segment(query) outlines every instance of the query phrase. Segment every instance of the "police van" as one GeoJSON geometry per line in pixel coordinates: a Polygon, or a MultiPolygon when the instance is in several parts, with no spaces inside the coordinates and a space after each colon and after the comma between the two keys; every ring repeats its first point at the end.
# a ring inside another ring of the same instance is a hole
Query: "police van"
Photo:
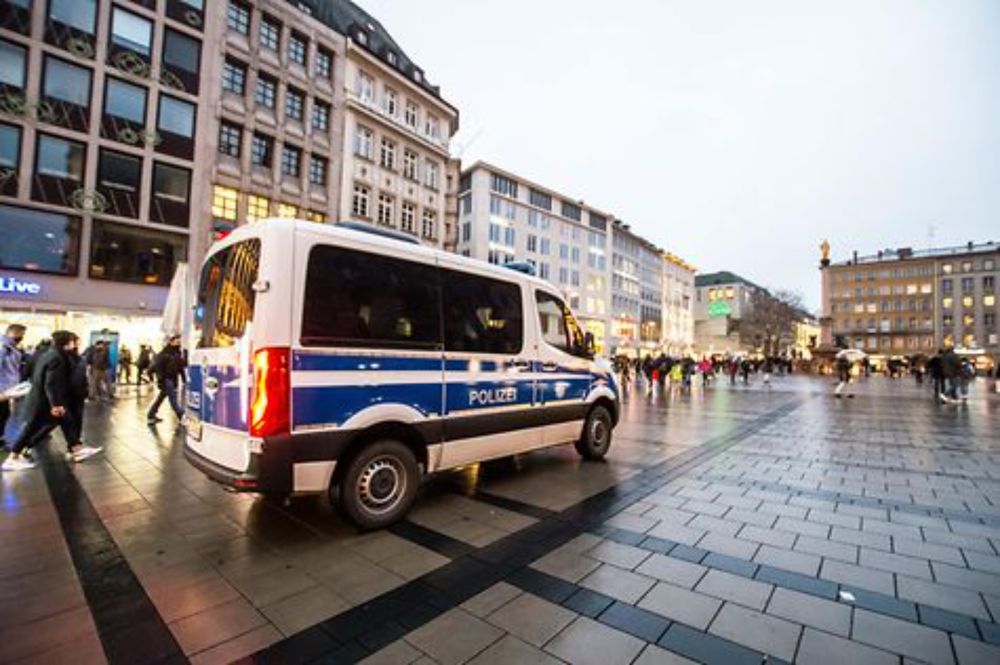
{"type": "Polygon", "coordinates": [[[273,219],[239,228],[212,247],[201,269],[192,327],[186,394],[186,458],[203,473],[235,490],[275,494],[327,493],[350,521],[362,528],[379,528],[401,518],[412,504],[424,474],[571,442],[585,459],[600,459],[607,453],[619,414],[619,390],[609,364],[594,359],[593,344],[553,285],[528,274],[433,249],[363,224],[326,225],[296,220],[273,219]]]}

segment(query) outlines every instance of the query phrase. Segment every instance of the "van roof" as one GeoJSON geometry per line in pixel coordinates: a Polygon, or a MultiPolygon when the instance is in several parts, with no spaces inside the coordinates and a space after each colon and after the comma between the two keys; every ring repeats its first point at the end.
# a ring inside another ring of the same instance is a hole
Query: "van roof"
{"type": "Polygon", "coordinates": [[[394,255],[401,254],[424,258],[445,257],[450,262],[467,267],[481,273],[491,274],[503,279],[528,283],[546,287],[557,292],[555,285],[545,280],[519,271],[421,244],[410,243],[403,240],[335,224],[327,224],[297,219],[277,218],[267,218],[255,223],[239,226],[223,239],[214,243],[208,250],[206,258],[219,249],[249,238],[261,237],[271,233],[304,232],[326,236],[332,239],[340,238],[364,242],[380,249],[388,250],[394,255]]]}

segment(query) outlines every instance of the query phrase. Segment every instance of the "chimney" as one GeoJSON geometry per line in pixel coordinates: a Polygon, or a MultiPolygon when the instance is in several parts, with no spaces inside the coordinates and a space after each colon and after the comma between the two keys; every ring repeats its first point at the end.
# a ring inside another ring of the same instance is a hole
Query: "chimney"
{"type": "Polygon", "coordinates": [[[972,241],[968,241],[967,246],[968,250],[971,251],[972,251],[974,246],[974,242],[972,241]]]}
{"type": "Polygon", "coordinates": [[[877,253],[877,257],[880,261],[883,257],[883,251],[881,250],[880,249],[877,253]]]}
{"type": "Polygon", "coordinates": [[[853,261],[856,265],[858,257],[858,253],[857,250],[854,250],[852,255],[853,257],[853,261]]]}

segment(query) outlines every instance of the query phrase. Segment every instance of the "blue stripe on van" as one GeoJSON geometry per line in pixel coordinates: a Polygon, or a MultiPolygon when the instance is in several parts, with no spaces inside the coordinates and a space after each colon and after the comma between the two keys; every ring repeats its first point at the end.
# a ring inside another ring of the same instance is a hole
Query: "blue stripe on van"
{"type": "Polygon", "coordinates": [[[442,369],[442,358],[393,357],[348,355],[336,355],[314,354],[295,352],[293,356],[293,370],[300,371],[433,371],[442,369]]]}
{"type": "Polygon", "coordinates": [[[440,382],[423,384],[389,384],[363,387],[347,386],[300,387],[293,389],[293,419],[294,427],[318,425],[340,425],[363,410],[379,404],[394,404],[410,406],[425,416],[440,413],[442,401],[442,390],[440,382]]]}

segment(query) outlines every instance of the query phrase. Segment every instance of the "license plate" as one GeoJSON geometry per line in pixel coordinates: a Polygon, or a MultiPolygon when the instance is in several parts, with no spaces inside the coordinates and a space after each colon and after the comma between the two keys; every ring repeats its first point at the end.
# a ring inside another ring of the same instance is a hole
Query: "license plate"
{"type": "Polygon", "coordinates": [[[196,417],[188,416],[186,426],[188,436],[196,441],[200,441],[202,437],[202,422],[196,417]]]}

